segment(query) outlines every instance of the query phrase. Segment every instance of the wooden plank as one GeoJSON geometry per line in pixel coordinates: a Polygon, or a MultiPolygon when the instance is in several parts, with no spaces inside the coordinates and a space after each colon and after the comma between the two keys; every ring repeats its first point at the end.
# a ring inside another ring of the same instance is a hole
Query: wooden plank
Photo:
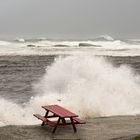
{"type": "MultiPolygon", "coordinates": [[[[51,126],[56,126],[57,122],[58,121],[51,121],[44,117],[38,114],[34,114],[35,117],[43,121],[44,123],[43,125],[45,125],[45,122],[47,124],[51,126]]],[[[68,120],[64,123],[65,122],[59,122],[58,126],[59,125],[61,126],[68,125],[72,125],[72,123],[70,120],[68,120]]],[[[78,118],[73,118],[74,122],[73,123],[78,124],[84,124],[85,122],[84,123],[81,119],[80,122],[78,118]]]]}
{"type": "Polygon", "coordinates": [[[50,111],[50,112],[54,113],[59,116],[63,118],[63,117],[67,118],[65,117],[77,117],[79,116],[74,113],[58,105],[51,105],[49,106],[42,106],[42,108],[43,108],[50,111]]]}
{"type": "Polygon", "coordinates": [[[39,114],[33,114],[35,117],[43,121],[44,122],[46,122],[46,118],[42,116],[39,114]]]}
{"type": "Polygon", "coordinates": [[[45,123],[51,126],[56,126],[56,122],[55,121],[51,121],[48,119],[44,117],[39,114],[34,114],[35,117],[43,121],[44,123],[45,125],[45,123]]]}
{"type": "Polygon", "coordinates": [[[86,122],[76,117],[73,117],[74,122],[76,122],[78,124],[85,124],[86,122]]]}

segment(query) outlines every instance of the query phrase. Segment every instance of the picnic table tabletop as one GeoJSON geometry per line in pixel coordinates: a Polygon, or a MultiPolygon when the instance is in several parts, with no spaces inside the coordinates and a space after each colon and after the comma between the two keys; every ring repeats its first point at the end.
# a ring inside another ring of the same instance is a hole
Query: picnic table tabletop
{"type": "Polygon", "coordinates": [[[44,109],[53,113],[63,118],[70,117],[68,118],[73,117],[77,117],[79,116],[70,111],[58,105],[49,105],[47,106],[42,106],[43,109],[44,107],[44,109]]]}

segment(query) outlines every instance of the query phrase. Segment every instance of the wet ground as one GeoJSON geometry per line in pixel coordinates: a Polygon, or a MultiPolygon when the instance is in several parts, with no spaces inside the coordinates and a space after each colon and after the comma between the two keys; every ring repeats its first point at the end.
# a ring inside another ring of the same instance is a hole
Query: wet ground
{"type": "Polygon", "coordinates": [[[74,133],[72,128],[71,126],[67,126],[61,127],[63,126],[58,127],[55,134],[52,134],[52,130],[53,128],[49,126],[43,126],[43,127],[39,125],[31,126],[9,126],[1,127],[0,130],[0,140],[129,140],[134,137],[140,134],[140,116],[127,116],[123,117],[119,116],[117,117],[110,117],[100,118],[90,119],[86,120],[87,123],[83,125],[78,125],[77,128],[78,129],[77,133],[74,133]]]}

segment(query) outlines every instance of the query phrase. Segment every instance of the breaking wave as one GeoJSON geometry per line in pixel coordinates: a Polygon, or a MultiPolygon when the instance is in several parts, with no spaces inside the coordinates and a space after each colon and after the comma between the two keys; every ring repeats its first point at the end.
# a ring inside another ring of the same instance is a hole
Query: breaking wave
{"type": "Polygon", "coordinates": [[[108,63],[104,58],[100,58],[88,55],[83,56],[70,56],[63,58],[61,57],[56,60],[50,67],[46,69],[46,73],[38,82],[33,84],[33,90],[39,94],[31,98],[30,102],[23,105],[19,105],[5,99],[0,98],[0,125],[30,125],[40,123],[37,119],[32,116],[33,113],[39,113],[44,114],[43,108],[42,110],[40,105],[51,104],[57,104],[62,105],[67,108],[75,112],[80,115],[80,117],[86,118],[91,117],[89,118],[105,116],[128,115],[133,115],[140,114],[140,104],[139,100],[140,96],[139,76],[134,75],[133,70],[126,66],[122,66],[117,68],[108,63]]]}
{"type": "Polygon", "coordinates": [[[14,41],[21,42],[19,43],[25,42],[25,39],[21,38],[18,38],[14,41]]]}
{"type": "Polygon", "coordinates": [[[106,35],[102,35],[94,39],[97,41],[115,41],[113,40],[115,39],[110,36],[106,35]]]}
{"type": "Polygon", "coordinates": [[[23,55],[21,56],[28,55],[73,55],[78,54],[78,55],[82,54],[97,55],[116,56],[140,56],[140,42],[135,40],[117,40],[107,35],[102,35],[104,36],[100,36],[94,39],[88,40],[48,40],[44,38],[40,39],[26,39],[20,38],[15,40],[17,41],[0,41],[0,56],[7,55],[23,55]]]}

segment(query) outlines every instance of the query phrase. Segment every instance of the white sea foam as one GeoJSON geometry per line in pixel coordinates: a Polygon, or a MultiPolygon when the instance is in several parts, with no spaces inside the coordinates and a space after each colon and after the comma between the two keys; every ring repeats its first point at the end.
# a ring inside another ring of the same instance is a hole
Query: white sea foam
{"type": "Polygon", "coordinates": [[[102,35],[98,37],[97,36],[96,40],[100,40],[109,41],[113,41],[114,40],[111,36],[107,35],[102,35]]]}
{"type": "Polygon", "coordinates": [[[21,42],[25,42],[25,39],[21,38],[16,38],[16,41],[21,42]]]}
{"type": "Polygon", "coordinates": [[[7,46],[11,44],[10,42],[6,41],[0,41],[0,46],[7,46]]]}
{"type": "Polygon", "coordinates": [[[140,101],[139,103],[140,94],[139,77],[134,75],[130,67],[122,66],[118,68],[114,67],[102,58],[86,55],[87,56],[81,55],[83,56],[71,56],[64,58],[58,58],[50,67],[46,69],[46,74],[36,83],[34,83],[34,91],[38,93],[38,95],[31,98],[30,102],[22,106],[2,98],[0,100],[0,125],[26,125],[30,125],[39,123],[39,121],[31,114],[35,113],[39,113],[44,114],[44,110],[40,108],[42,105],[51,104],[59,104],[75,112],[81,116],[79,117],[91,117],[89,118],[104,116],[127,115],[133,115],[140,114],[140,101]]]}
{"type": "Polygon", "coordinates": [[[78,41],[80,40],[74,41],[65,41],[45,40],[47,39],[41,40],[35,40],[37,41],[31,40],[32,41],[29,40],[27,41],[23,39],[19,39],[19,41],[18,42],[12,41],[0,41],[0,56],[5,55],[64,55],[69,55],[80,54],[99,55],[118,56],[140,56],[140,44],[138,41],[137,43],[130,40],[127,43],[120,40],[116,40],[109,36],[101,36],[100,38],[104,39],[102,40],[99,39],[99,38],[92,40],[78,41]],[[86,46],[87,45],[81,46],[83,45],[79,46],[79,44],[89,44],[86,46]]]}
{"type": "Polygon", "coordinates": [[[40,92],[44,94],[39,97],[35,97],[35,100],[40,100],[40,97],[44,101],[48,102],[49,104],[58,103],[69,108],[84,117],[104,116],[117,115],[122,115],[135,114],[140,113],[140,106],[139,99],[140,95],[139,90],[140,90],[139,86],[136,82],[136,78],[128,67],[123,66],[119,68],[115,68],[104,60],[100,58],[98,58],[91,56],[72,56],[65,58],[61,58],[54,63],[47,71],[47,73],[36,87],[40,92]]]}

